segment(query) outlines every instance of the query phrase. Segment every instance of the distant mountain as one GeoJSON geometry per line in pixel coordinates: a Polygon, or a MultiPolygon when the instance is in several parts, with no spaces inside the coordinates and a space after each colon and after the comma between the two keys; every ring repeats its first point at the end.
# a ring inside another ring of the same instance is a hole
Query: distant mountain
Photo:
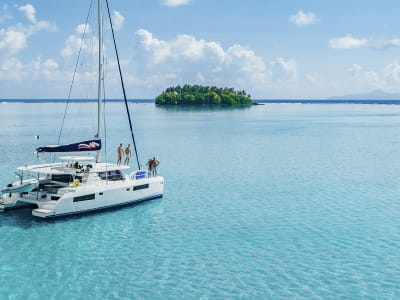
{"type": "Polygon", "coordinates": [[[329,100],[400,100],[400,94],[392,93],[387,93],[382,90],[375,90],[365,94],[353,94],[341,96],[334,96],[327,99],[329,100]]]}

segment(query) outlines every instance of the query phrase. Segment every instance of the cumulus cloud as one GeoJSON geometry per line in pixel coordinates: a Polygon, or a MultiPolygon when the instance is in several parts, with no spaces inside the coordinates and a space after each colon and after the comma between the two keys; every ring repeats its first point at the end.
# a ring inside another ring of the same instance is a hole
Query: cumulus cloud
{"type": "MultiPolygon", "coordinates": [[[[15,57],[11,57],[0,64],[0,71],[1,73],[6,72],[13,71],[18,71],[22,69],[23,68],[23,64],[16,58],[15,57]]],[[[6,73],[3,74],[6,75],[6,73]]]]}
{"type": "Polygon", "coordinates": [[[82,51],[96,53],[97,51],[97,47],[92,47],[98,43],[98,39],[94,37],[90,39],[84,39],[82,42],[82,37],[84,33],[89,34],[91,30],[90,26],[85,24],[79,24],[75,29],[75,34],[69,36],[65,42],[65,46],[61,51],[61,55],[64,57],[68,57],[77,53],[82,46],[82,51]]]}
{"type": "Polygon", "coordinates": [[[162,5],[170,7],[174,7],[184,5],[189,4],[190,0],[162,0],[161,3],[162,5]]]}
{"type": "Polygon", "coordinates": [[[355,38],[348,34],[343,37],[335,38],[330,39],[329,43],[331,48],[336,49],[347,49],[367,47],[371,49],[382,50],[392,47],[396,47],[400,46],[400,38],[387,39],[379,37],[361,38],[355,38]]]}
{"type": "Polygon", "coordinates": [[[19,6],[18,9],[23,12],[24,12],[25,16],[33,25],[31,25],[28,29],[29,33],[32,34],[39,31],[43,30],[56,31],[56,26],[50,22],[41,20],[42,21],[37,21],[36,16],[36,9],[31,4],[27,4],[23,6],[19,6]]]}
{"type": "Polygon", "coordinates": [[[301,10],[295,14],[290,16],[289,19],[290,22],[298,26],[303,26],[315,24],[319,22],[319,20],[315,14],[311,12],[304,12],[301,10]]]}
{"type": "Polygon", "coordinates": [[[140,29],[136,33],[139,42],[135,51],[134,68],[141,77],[142,82],[150,83],[155,89],[162,89],[169,85],[184,84],[184,83],[226,86],[232,86],[239,89],[244,89],[253,94],[260,93],[266,89],[273,88],[277,90],[277,86],[281,86],[288,82],[293,83],[297,80],[298,74],[296,61],[279,57],[270,62],[266,63],[263,58],[250,48],[239,44],[224,47],[217,41],[210,41],[197,38],[191,35],[181,34],[170,40],[159,39],[151,32],[145,29],[140,29]]]}
{"type": "MultiPolygon", "coordinates": [[[[36,10],[30,3],[26,5],[17,7],[19,11],[22,11],[31,24],[27,25],[19,23],[14,26],[10,26],[6,28],[0,28],[0,54],[2,54],[3,58],[12,55],[14,55],[27,46],[27,42],[29,37],[43,30],[54,31],[56,30],[56,26],[53,24],[43,20],[38,21],[35,16],[36,10]]],[[[12,17],[6,17],[9,19],[12,17]]],[[[7,7],[2,9],[7,9],[7,7]]]]}
{"type": "Polygon", "coordinates": [[[400,92],[399,84],[400,84],[400,60],[395,60],[378,69],[372,70],[373,69],[368,69],[357,64],[354,64],[347,69],[352,75],[352,84],[362,90],[380,89],[382,90],[396,92],[396,93],[400,92]]]}
{"type": "Polygon", "coordinates": [[[349,34],[346,35],[346,36],[338,38],[334,38],[329,41],[331,48],[338,49],[345,49],[358,48],[362,47],[367,46],[368,42],[368,39],[364,38],[354,38],[349,34]]]}
{"type": "Polygon", "coordinates": [[[394,61],[386,66],[385,67],[383,72],[384,74],[384,78],[390,83],[399,84],[400,82],[400,63],[398,60],[394,60],[394,61]]]}
{"type": "Polygon", "coordinates": [[[293,60],[289,60],[285,61],[284,58],[280,57],[278,58],[277,58],[271,62],[270,61],[270,65],[274,67],[278,67],[280,71],[290,79],[293,80],[297,78],[297,65],[295,61],[293,60]]]}
{"type": "Polygon", "coordinates": [[[32,62],[26,63],[21,62],[18,58],[14,57],[9,58],[0,64],[0,79],[5,80],[16,80],[20,81],[27,80],[31,81],[36,80],[48,80],[50,81],[56,78],[62,78],[62,76],[58,76],[59,74],[59,65],[55,60],[51,59],[46,59],[44,60],[40,57],[35,58],[32,62]]]}
{"type": "Polygon", "coordinates": [[[392,47],[400,46],[400,39],[389,39],[389,40],[382,38],[370,38],[369,41],[369,45],[373,48],[380,50],[392,47]]]}
{"type": "Polygon", "coordinates": [[[244,85],[244,82],[254,82],[258,81],[259,84],[266,80],[266,67],[262,58],[256,55],[255,51],[237,44],[224,49],[218,42],[198,39],[193,36],[183,34],[176,36],[173,40],[169,41],[161,40],[155,37],[148,30],[140,29],[136,33],[140,41],[140,47],[141,57],[140,61],[144,63],[141,74],[151,75],[155,72],[164,72],[170,74],[172,70],[175,74],[174,81],[178,80],[195,82],[199,81],[212,84],[235,85],[235,84],[244,85]]]}
{"type": "Polygon", "coordinates": [[[30,22],[35,23],[36,23],[36,18],[35,13],[36,15],[36,10],[31,4],[27,4],[23,6],[20,6],[18,9],[23,12],[24,12],[26,17],[30,22]]]}
{"type": "Polygon", "coordinates": [[[201,39],[199,40],[192,36],[184,34],[179,35],[173,40],[169,42],[155,38],[152,33],[144,29],[140,29],[136,33],[140,38],[143,48],[151,57],[152,63],[157,64],[168,60],[172,60],[176,61],[182,59],[193,61],[198,61],[205,58],[209,54],[207,57],[217,63],[222,63],[225,59],[227,54],[219,44],[213,41],[209,42],[201,39]]]}
{"type": "Polygon", "coordinates": [[[124,17],[119,11],[113,11],[113,26],[115,30],[120,30],[123,26],[125,18],[124,17]]]}
{"type": "Polygon", "coordinates": [[[85,33],[87,34],[92,32],[90,25],[86,24],[80,24],[78,25],[77,25],[75,29],[75,33],[78,35],[81,35],[85,33]]]}
{"type": "Polygon", "coordinates": [[[27,39],[27,35],[25,32],[16,30],[17,29],[9,28],[7,29],[0,29],[0,51],[4,56],[13,55],[20,51],[22,49],[26,47],[27,39]]]}

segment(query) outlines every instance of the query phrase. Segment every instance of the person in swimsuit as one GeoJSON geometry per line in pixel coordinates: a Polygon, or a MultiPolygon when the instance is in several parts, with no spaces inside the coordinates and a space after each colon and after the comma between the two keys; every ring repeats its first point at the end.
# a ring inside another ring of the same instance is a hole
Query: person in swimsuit
{"type": "Polygon", "coordinates": [[[123,154],[123,148],[122,144],[120,144],[117,150],[118,156],[117,165],[119,166],[121,163],[122,158],[123,154]]]}
{"type": "Polygon", "coordinates": [[[130,145],[129,143],[127,147],[126,146],[124,153],[125,151],[125,158],[126,156],[124,164],[128,166],[130,161],[131,154],[131,150],[130,145]]]}
{"type": "Polygon", "coordinates": [[[153,176],[157,176],[157,168],[159,164],[159,161],[154,157],[153,156],[152,163],[152,174],[153,176]]]}
{"type": "Polygon", "coordinates": [[[147,163],[146,163],[149,176],[153,175],[152,174],[152,162],[153,162],[151,158],[150,158],[147,163]]]}

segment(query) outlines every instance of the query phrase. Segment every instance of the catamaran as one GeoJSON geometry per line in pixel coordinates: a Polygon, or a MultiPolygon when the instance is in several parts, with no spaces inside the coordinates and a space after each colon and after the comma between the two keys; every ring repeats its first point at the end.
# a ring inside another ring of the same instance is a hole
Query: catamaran
{"type": "Polygon", "coordinates": [[[33,207],[32,215],[37,217],[48,218],[75,214],[151,200],[163,196],[164,184],[164,177],[157,175],[152,175],[148,170],[142,170],[139,162],[123,80],[118,55],[108,1],[106,0],[108,17],[114,42],[114,47],[117,59],[122,87],[136,158],[138,169],[128,174],[129,166],[102,162],[100,155],[102,147],[102,119],[103,91],[104,87],[103,78],[103,15],[102,0],[98,0],[98,71],[97,132],[93,139],[69,144],[44,146],[36,149],[37,156],[47,153],[57,155],[57,161],[25,166],[17,168],[18,180],[0,190],[0,210],[4,211],[28,206],[33,207]],[[88,152],[96,155],[87,156],[88,152]]]}

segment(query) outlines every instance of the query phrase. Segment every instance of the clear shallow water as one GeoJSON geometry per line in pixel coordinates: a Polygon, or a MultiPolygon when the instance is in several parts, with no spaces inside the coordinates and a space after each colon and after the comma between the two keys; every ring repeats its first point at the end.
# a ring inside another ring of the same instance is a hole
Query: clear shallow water
{"type": "MultiPolygon", "coordinates": [[[[49,221],[34,220],[29,211],[0,214],[0,296],[6,299],[306,299],[400,299],[400,263],[400,186],[398,176],[400,168],[400,105],[326,105],[272,104],[237,110],[156,109],[153,104],[130,104],[135,117],[134,123],[142,164],[151,156],[157,155],[166,182],[164,198],[140,205],[93,214],[49,221]]],[[[28,104],[9,103],[0,105],[0,162],[2,166],[0,181],[2,186],[12,180],[14,168],[26,162],[35,162],[31,154],[37,144],[52,143],[56,139],[64,107],[60,104],[28,104]],[[33,140],[34,134],[40,134],[40,141],[33,140]]],[[[115,160],[116,145],[129,142],[128,128],[122,105],[114,103],[107,106],[108,159],[115,160]]],[[[90,115],[95,109],[91,103],[72,104],[64,140],[90,137],[95,127],[95,120],[90,115]]]]}

